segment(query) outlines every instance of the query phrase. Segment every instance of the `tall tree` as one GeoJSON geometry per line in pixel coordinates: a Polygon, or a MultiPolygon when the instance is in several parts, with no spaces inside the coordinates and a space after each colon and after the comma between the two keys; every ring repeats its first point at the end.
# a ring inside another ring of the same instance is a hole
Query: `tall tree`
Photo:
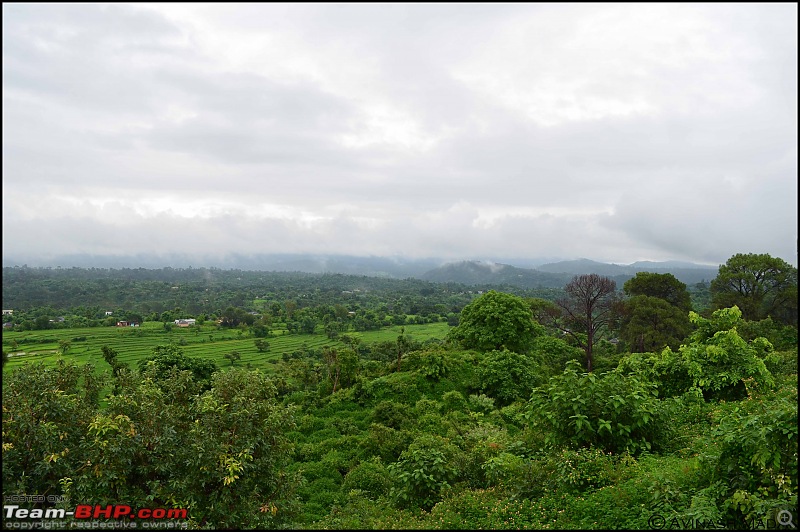
{"type": "Polygon", "coordinates": [[[646,296],[659,298],[664,300],[683,311],[687,314],[688,321],[688,312],[692,310],[691,298],[686,285],[671,274],[663,274],[648,272],[638,272],[635,277],[630,279],[624,283],[623,288],[624,293],[630,297],[637,296],[646,296]]]}
{"type": "Polygon", "coordinates": [[[686,285],[670,274],[662,274],[647,272],[639,272],[635,277],[625,282],[623,290],[629,299],[620,306],[621,311],[620,336],[629,343],[632,349],[639,352],[658,351],[667,345],[676,350],[690,330],[689,313],[692,309],[691,298],[686,285]]]}
{"type": "Polygon", "coordinates": [[[797,324],[797,269],[780,258],[774,258],[767,254],[750,254],[735,254],[725,264],[720,266],[717,277],[712,281],[710,286],[713,308],[718,309],[738,306],[745,320],[759,320],[770,316],[787,324],[797,324]]]}
{"type": "Polygon", "coordinates": [[[520,297],[513,295],[490,290],[464,308],[460,316],[459,325],[450,331],[451,338],[460,342],[463,347],[483,351],[501,350],[505,348],[516,353],[525,353],[529,351],[535,338],[543,334],[543,328],[535,322],[529,305],[520,297]]]}
{"type": "Polygon", "coordinates": [[[684,311],[661,298],[644,295],[636,295],[625,302],[620,328],[620,337],[626,341],[634,352],[656,352],[667,346],[673,349],[677,349],[690,330],[689,313],[684,311]]]}
{"type": "Polygon", "coordinates": [[[610,278],[594,274],[575,276],[565,287],[567,297],[555,301],[564,314],[565,322],[559,328],[574,338],[585,351],[587,371],[592,372],[593,356],[593,345],[599,340],[614,316],[612,312],[616,301],[616,282],[610,278]],[[577,333],[585,333],[585,337],[577,333]]]}

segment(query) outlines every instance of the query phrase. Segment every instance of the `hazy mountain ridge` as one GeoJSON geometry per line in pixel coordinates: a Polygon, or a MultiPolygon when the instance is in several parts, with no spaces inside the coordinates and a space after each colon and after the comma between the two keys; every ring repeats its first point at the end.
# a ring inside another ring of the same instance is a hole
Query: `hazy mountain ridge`
{"type": "MultiPolygon", "coordinates": [[[[212,268],[283,272],[299,272],[316,274],[329,273],[402,279],[415,278],[433,282],[452,282],[470,285],[508,285],[526,288],[562,288],[575,275],[594,273],[611,277],[619,286],[640,271],[650,271],[656,273],[670,273],[687,285],[712,280],[718,274],[718,267],[678,261],[651,262],[641,261],[627,265],[613,264],[584,259],[549,262],[533,267],[522,267],[491,261],[466,260],[449,262],[444,259],[366,256],[292,254],[204,256],[170,255],[102,256],[81,254],[55,258],[26,261],[3,256],[3,266],[62,267],[101,268],[212,268]]],[[[526,264],[538,263],[534,258],[518,262],[526,264]]]]}
{"type": "Polygon", "coordinates": [[[540,287],[564,287],[575,275],[596,274],[610,277],[616,281],[619,287],[638,272],[669,273],[689,286],[702,281],[709,281],[716,277],[719,268],[690,263],[675,261],[655,262],[643,261],[625,265],[621,265],[597,262],[587,259],[578,259],[545,264],[533,269],[515,267],[510,265],[494,263],[485,263],[478,261],[464,261],[446,264],[423,274],[422,279],[437,282],[453,282],[471,285],[495,285],[508,284],[527,288],[540,287]]]}
{"type": "Polygon", "coordinates": [[[166,267],[179,268],[213,268],[257,271],[298,272],[319,274],[330,273],[396,278],[419,277],[426,272],[443,264],[444,260],[431,258],[419,259],[399,257],[293,254],[271,254],[210,256],[187,255],[181,254],[120,256],[106,255],[75,254],[46,259],[3,256],[3,267],[9,267],[27,265],[33,267],[124,268],[135,268],[158,269],[166,267]]]}
{"type": "Polygon", "coordinates": [[[468,285],[509,285],[527,288],[561,288],[570,280],[571,276],[560,272],[543,272],[535,269],[521,268],[506,264],[476,261],[461,261],[454,263],[449,263],[429,271],[422,275],[421,279],[433,282],[451,282],[468,285]]]}

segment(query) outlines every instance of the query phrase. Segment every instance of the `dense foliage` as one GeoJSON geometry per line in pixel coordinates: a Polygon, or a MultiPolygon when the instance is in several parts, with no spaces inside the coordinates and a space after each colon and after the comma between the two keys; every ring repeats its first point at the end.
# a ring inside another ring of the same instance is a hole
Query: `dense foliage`
{"type": "MultiPolygon", "coordinates": [[[[34,494],[69,496],[60,506],[72,510],[75,504],[125,504],[140,508],[187,508],[189,528],[399,529],[539,529],[766,528],[790,512],[797,520],[797,325],[772,318],[748,319],[736,305],[702,313],[688,309],[682,286],[665,277],[642,276],[624,294],[609,294],[608,318],[601,334],[620,342],[594,341],[592,372],[584,365],[586,340],[576,320],[565,335],[553,305],[531,293],[398,293],[371,288],[366,294],[344,294],[350,287],[291,294],[289,287],[269,298],[256,298],[269,318],[246,323],[242,305],[221,305],[220,313],[241,323],[207,325],[190,346],[152,341],[148,353],[130,364],[123,339],[175,335],[160,324],[122,331],[93,355],[103,368],[73,364],[75,346],[85,342],[72,334],[72,346],[52,341],[56,363],[3,363],[3,495],[34,494]],[[450,334],[420,342],[409,335],[405,312],[425,304],[446,329],[447,313],[461,310],[450,334]],[[206,356],[224,333],[265,360],[263,369],[248,369],[231,348],[206,356]],[[684,312],[687,327],[648,327],[639,319],[647,308],[661,316],[684,312]],[[393,327],[379,342],[365,343],[353,322],[374,323],[378,329],[393,327]],[[298,348],[277,354],[274,346],[286,338],[298,338],[298,348]],[[644,348],[625,338],[625,326],[645,334],[644,348]],[[312,333],[319,343],[299,343],[313,337],[303,320],[317,320],[312,333]]],[[[182,279],[163,279],[174,287],[182,279]]]]}
{"type": "Polygon", "coordinates": [[[458,326],[451,331],[451,337],[460,342],[463,347],[486,351],[506,348],[518,352],[528,352],[534,339],[543,333],[542,327],[532,319],[531,311],[522,298],[491,290],[468,305],[462,310],[458,326]]]}

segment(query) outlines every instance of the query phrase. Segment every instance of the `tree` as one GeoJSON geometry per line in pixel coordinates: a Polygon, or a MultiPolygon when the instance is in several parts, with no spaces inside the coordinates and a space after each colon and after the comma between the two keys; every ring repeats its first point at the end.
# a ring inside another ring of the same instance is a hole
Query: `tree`
{"type": "Polygon", "coordinates": [[[738,306],[745,320],[756,321],[770,316],[786,324],[797,324],[797,269],[780,258],[774,258],[767,254],[750,254],[735,254],[725,264],[720,266],[717,277],[711,282],[710,288],[713,307],[717,309],[738,306]]]}
{"type": "Polygon", "coordinates": [[[401,334],[397,338],[396,342],[397,354],[397,358],[396,371],[399,372],[401,367],[401,363],[402,357],[405,353],[409,352],[412,344],[409,338],[405,334],[405,327],[401,327],[401,334]]]}
{"type": "Polygon", "coordinates": [[[659,351],[666,345],[676,350],[691,328],[688,315],[692,308],[691,298],[686,285],[670,274],[662,274],[647,272],[638,272],[635,277],[625,282],[622,290],[631,298],[620,305],[621,313],[620,336],[637,352],[659,351]]]}
{"type": "Polygon", "coordinates": [[[678,307],[661,298],[644,295],[637,295],[625,302],[625,309],[620,328],[620,336],[631,346],[631,350],[639,353],[660,351],[666,346],[677,349],[690,330],[689,314],[678,307]]]}
{"type": "Polygon", "coordinates": [[[255,346],[258,351],[262,353],[267,351],[271,348],[270,347],[269,343],[265,340],[261,338],[258,338],[254,340],[254,342],[255,346]]]}
{"type": "Polygon", "coordinates": [[[153,355],[145,359],[140,360],[138,364],[139,369],[143,374],[147,369],[152,367],[154,377],[162,382],[174,367],[179,371],[187,370],[191,371],[195,380],[206,388],[210,385],[212,374],[217,371],[217,366],[212,360],[200,358],[191,358],[185,355],[182,349],[174,345],[158,345],[152,349],[153,355]]]}
{"type": "Polygon", "coordinates": [[[593,354],[593,347],[596,341],[600,339],[613,317],[612,311],[615,300],[616,283],[610,278],[593,274],[576,276],[564,287],[568,297],[555,302],[563,312],[567,323],[558,326],[562,331],[574,338],[585,351],[587,371],[592,372],[593,354]],[[585,333],[585,337],[579,334],[585,333]]]}
{"type": "Polygon", "coordinates": [[[688,343],[679,348],[683,363],[695,386],[701,389],[707,398],[741,399],[747,392],[747,382],[752,387],[766,387],[774,385],[774,378],[766,367],[763,359],[774,349],[766,339],[760,337],[748,342],[740,336],[737,329],[742,323],[742,314],[736,306],[715,311],[709,320],[693,312],[690,313],[690,318],[697,328],[691,335],[688,343]]]}
{"type": "Polygon", "coordinates": [[[522,355],[506,350],[496,350],[487,353],[477,370],[477,374],[480,385],[480,391],[495,399],[499,406],[506,406],[519,399],[528,399],[533,388],[542,383],[543,379],[541,369],[532,357],[522,355]]]}
{"type": "Polygon", "coordinates": [[[115,379],[115,383],[113,389],[114,394],[118,393],[119,389],[119,385],[117,381],[121,376],[123,371],[127,369],[127,365],[118,360],[118,352],[105,344],[101,349],[104,360],[111,366],[112,374],[115,379]]]}
{"type": "Polygon", "coordinates": [[[285,311],[287,319],[292,319],[295,312],[298,306],[294,300],[286,300],[284,303],[285,311]]]}
{"type": "Polygon", "coordinates": [[[69,350],[71,347],[71,342],[67,340],[59,340],[59,347],[58,351],[61,355],[65,355],[69,350]]]}
{"type": "Polygon", "coordinates": [[[623,288],[624,293],[630,297],[637,296],[647,296],[661,299],[678,308],[686,314],[692,310],[691,298],[686,285],[671,274],[662,274],[647,272],[638,272],[634,278],[630,279],[624,283],[623,288]]]}
{"type": "Polygon", "coordinates": [[[228,306],[220,317],[220,325],[223,327],[236,327],[243,323],[250,327],[254,322],[255,324],[256,317],[243,309],[231,306],[228,306]]]}
{"type": "Polygon", "coordinates": [[[286,434],[294,428],[293,409],[282,405],[276,400],[277,391],[270,378],[258,372],[235,368],[214,374],[209,390],[200,394],[184,392],[192,382],[189,372],[172,372],[165,377],[164,386],[148,380],[130,380],[123,393],[109,397],[107,409],[71,419],[50,430],[67,432],[73,424],[80,427],[80,443],[70,445],[70,454],[82,460],[51,482],[48,487],[64,486],[64,494],[72,500],[90,500],[102,505],[124,500],[133,507],[189,507],[190,527],[222,529],[278,529],[291,522],[296,476],[287,470],[292,456],[292,443],[286,434]],[[57,481],[66,477],[67,483],[57,481]]]}
{"type": "Polygon", "coordinates": [[[357,373],[359,364],[358,355],[351,349],[344,349],[340,351],[325,345],[322,351],[322,357],[325,364],[326,373],[329,381],[332,387],[331,393],[335,393],[341,383],[343,388],[349,386],[353,381],[357,373]]]}
{"type": "Polygon", "coordinates": [[[74,364],[66,364],[62,358],[54,367],[46,367],[43,363],[25,364],[3,377],[3,434],[2,471],[4,489],[12,493],[49,493],[58,492],[60,479],[72,476],[84,466],[87,457],[78,451],[96,407],[89,400],[81,382],[82,368],[74,364]]]}
{"type": "Polygon", "coordinates": [[[535,322],[528,304],[520,297],[510,294],[490,290],[465,307],[461,313],[458,326],[452,329],[449,334],[450,338],[456,340],[465,348],[486,351],[507,349],[519,353],[527,353],[536,337],[545,334],[542,326],[535,322]]]}
{"type": "Polygon", "coordinates": [[[635,453],[652,450],[665,421],[659,401],[656,384],[636,375],[625,375],[617,371],[598,373],[580,372],[580,363],[571,360],[562,374],[553,377],[544,385],[533,390],[528,406],[527,416],[533,426],[545,433],[545,446],[559,448],[566,446],[577,447],[591,446],[617,453],[624,451],[635,453]]]}
{"type": "Polygon", "coordinates": [[[233,351],[226,354],[222,356],[230,361],[232,366],[233,365],[234,365],[236,361],[241,359],[241,354],[237,351],[233,351]]]}

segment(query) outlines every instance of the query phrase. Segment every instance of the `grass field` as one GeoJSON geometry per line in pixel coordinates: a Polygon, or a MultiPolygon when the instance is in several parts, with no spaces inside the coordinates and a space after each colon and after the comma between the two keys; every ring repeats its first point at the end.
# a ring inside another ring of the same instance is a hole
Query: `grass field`
{"type": "MultiPolygon", "coordinates": [[[[2,349],[11,355],[2,372],[11,371],[25,362],[38,361],[53,365],[58,358],[82,364],[89,363],[94,365],[98,374],[111,369],[102,357],[101,348],[106,345],[117,351],[119,361],[135,368],[138,361],[151,355],[154,347],[160,345],[177,344],[188,356],[212,359],[222,368],[229,367],[230,362],[222,356],[236,350],[242,357],[235,365],[260,368],[271,373],[275,361],[280,360],[284,353],[291,353],[301,348],[304,344],[311,348],[318,348],[325,345],[345,347],[341,341],[328,339],[323,333],[291,335],[279,330],[275,332],[276,336],[265,338],[271,348],[265,353],[258,352],[252,336],[236,329],[220,329],[214,324],[182,328],[174,327],[168,332],[161,322],[146,322],[139,327],[108,327],[57,329],[40,331],[2,332],[2,349]],[[66,341],[71,344],[65,354],[59,354],[60,341],[66,341]]],[[[444,338],[450,328],[445,322],[420,325],[405,325],[405,333],[415,340],[422,341],[432,338],[444,338]]],[[[392,326],[374,331],[347,333],[360,338],[364,344],[386,341],[394,341],[401,332],[401,326],[392,326]]]]}

